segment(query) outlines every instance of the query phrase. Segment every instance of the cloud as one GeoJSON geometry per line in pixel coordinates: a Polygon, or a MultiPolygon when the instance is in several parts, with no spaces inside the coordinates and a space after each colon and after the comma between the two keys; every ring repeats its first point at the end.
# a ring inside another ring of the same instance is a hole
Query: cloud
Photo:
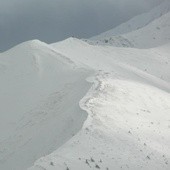
{"type": "Polygon", "coordinates": [[[64,39],[73,35],[80,38],[87,38],[112,28],[125,21],[135,15],[143,12],[149,9],[161,0],[97,0],[31,0],[0,0],[0,48],[3,50],[10,48],[12,46],[24,41],[32,39],[39,39],[48,43],[55,42],[64,39]]]}

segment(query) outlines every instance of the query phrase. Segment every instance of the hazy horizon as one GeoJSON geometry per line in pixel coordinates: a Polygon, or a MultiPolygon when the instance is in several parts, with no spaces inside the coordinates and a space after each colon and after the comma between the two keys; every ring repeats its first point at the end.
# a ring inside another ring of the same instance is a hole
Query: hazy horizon
{"type": "Polygon", "coordinates": [[[114,0],[93,0],[95,1],[88,0],[84,1],[74,0],[51,0],[47,1],[43,0],[27,0],[23,1],[19,0],[13,0],[12,2],[9,0],[0,0],[0,50],[3,51],[8,49],[17,44],[27,40],[36,39],[49,43],[56,42],[72,36],[79,38],[88,38],[113,28],[123,22],[131,18],[135,15],[142,13],[150,9],[154,6],[158,4],[162,0],[142,0],[138,1],[134,0],[122,0],[118,1],[114,0]]]}

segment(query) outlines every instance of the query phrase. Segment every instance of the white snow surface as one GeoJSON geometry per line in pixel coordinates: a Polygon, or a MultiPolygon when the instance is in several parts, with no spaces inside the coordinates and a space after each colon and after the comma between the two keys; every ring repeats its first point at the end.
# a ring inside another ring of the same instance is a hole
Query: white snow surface
{"type": "MultiPolygon", "coordinates": [[[[126,48],[122,47],[107,46],[102,44],[98,45],[91,45],[85,41],[74,38],[70,38],[60,42],[49,45],[45,43],[35,40],[23,43],[4,53],[0,54],[0,125],[0,169],[7,170],[92,170],[122,170],[170,170],[170,44],[169,39],[165,41],[169,34],[169,12],[164,12],[166,13],[139,29],[120,36],[123,37],[129,35],[135,37],[133,47],[126,48]],[[159,37],[156,41],[153,36],[159,37]],[[160,30],[164,35],[159,34],[160,30]]],[[[127,40],[132,44],[132,39],[127,40]]]]}
{"type": "Polygon", "coordinates": [[[56,149],[79,131],[87,116],[86,112],[85,112],[79,108],[79,100],[83,97],[90,86],[84,79],[89,75],[89,72],[84,69],[79,69],[68,59],[55,51],[48,45],[39,41],[35,40],[21,44],[7,52],[0,54],[0,77],[1,81],[0,86],[0,137],[0,169],[5,170],[21,170],[26,169],[33,164],[34,161],[42,156],[50,153],[56,149]]]}
{"type": "Polygon", "coordinates": [[[128,33],[139,29],[146,26],[156,19],[161,17],[163,15],[169,12],[170,10],[170,1],[168,0],[163,0],[163,2],[158,6],[157,6],[150,11],[147,12],[134,17],[128,21],[124,23],[123,23],[115,28],[112,29],[99,35],[93,37],[90,39],[97,39],[95,40],[111,37],[115,35],[119,35],[128,33]]]}
{"type": "Polygon", "coordinates": [[[146,48],[150,48],[159,46],[170,42],[170,1],[168,0],[163,3],[149,12],[135,17],[127,22],[110,31],[97,36],[92,38],[87,41],[91,44],[108,45],[119,47],[127,47],[146,48]]]}
{"type": "Polygon", "coordinates": [[[69,39],[52,45],[58,52],[70,58],[77,66],[95,71],[95,74],[86,80],[93,83],[93,85],[87,94],[80,102],[80,107],[88,113],[88,117],[79,133],[77,134],[66,143],[50,155],[41,158],[28,170],[39,170],[43,169],[52,170],[58,169],[64,170],[69,169],[77,170],[100,169],[104,170],[111,169],[130,169],[134,170],[139,169],[147,170],[164,169],[169,169],[170,154],[170,101],[170,67],[169,44],[158,48],[148,49],[120,48],[104,46],[94,46],[74,38],[69,39]]]}
{"type": "Polygon", "coordinates": [[[116,46],[134,47],[139,48],[148,48],[157,47],[161,45],[166,44],[170,42],[170,12],[166,14],[155,20],[147,26],[135,31],[120,36],[112,37],[110,43],[111,41],[111,45],[116,46]]]}

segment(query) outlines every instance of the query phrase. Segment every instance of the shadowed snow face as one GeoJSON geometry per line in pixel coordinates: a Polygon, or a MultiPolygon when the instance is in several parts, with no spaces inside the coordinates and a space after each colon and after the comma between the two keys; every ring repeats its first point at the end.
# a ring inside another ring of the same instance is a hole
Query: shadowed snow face
{"type": "Polygon", "coordinates": [[[89,0],[85,1],[81,0],[23,0],[0,0],[0,50],[6,50],[12,46],[24,41],[31,39],[39,39],[46,42],[55,42],[66,38],[71,36],[75,36],[81,38],[86,38],[97,34],[112,28],[124,21],[139,13],[143,12],[149,9],[161,1],[162,0],[139,0],[141,1],[131,0],[89,0]]]}

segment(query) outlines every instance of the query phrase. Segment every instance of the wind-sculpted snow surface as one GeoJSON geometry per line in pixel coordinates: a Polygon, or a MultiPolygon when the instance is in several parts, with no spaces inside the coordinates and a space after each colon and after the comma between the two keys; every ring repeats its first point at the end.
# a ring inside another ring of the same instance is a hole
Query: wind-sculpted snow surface
{"type": "Polygon", "coordinates": [[[86,112],[82,111],[79,107],[78,102],[83,97],[90,86],[84,79],[90,74],[87,70],[79,69],[68,59],[55,51],[48,45],[36,40],[34,41],[26,42],[14,48],[7,52],[0,54],[0,77],[1,81],[0,86],[0,163],[0,169],[7,170],[21,170],[26,169],[31,166],[34,162],[36,160],[44,155],[49,154],[77,133],[81,127],[87,116],[86,112]]]}
{"type": "Polygon", "coordinates": [[[162,89],[169,88],[170,77],[169,70],[170,58],[169,53],[170,51],[169,46],[170,44],[157,48],[148,49],[142,50],[144,49],[124,48],[119,48],[108,46],[94,46],[84,42],[75,38],[70,38],[63,41],[52,45],[58,52],[68,57],[69,58],[80,67],[92,69],[97,71],[102,70],[109,72],[114,72],[116,77],[115,78],[120,76],[127,79],[131,79],[140,81],[144,81],[152,84],[157,82],[161,87],[162,89]]]}
{"type": "Polygon", "coordinates": [[[140,169],[150,170],[161,169],[169,169],[169,152],[170,154],[169,145],[170,140],[169,127],[169,116],[170,106],[169,102],[170,98],[169,93],[167,93],[154,87],[144,84],[131,81],[119,80],[114,80],[113,76],[107,73],[103,73],[96,77],[95,83],[89,92],[80,103],[81,108],[87,111],[89,115],[81,131],[67,143],[50,155],[39,160],[35,164],[30,170],[36,170],[47,169],[51,170],[59,169],[63,170],[68,169],[72,169],[76,170],[81,169],[85,170],[96,169],[109,170],[116,169],[129,169],[133,170],[140,169]]]}
{"type": "Polygon", "coordinates": [[[35,162],[34,166],[28,170],[42,170],[40,169],[53,170],[57,169],[64,170],[77,170],[100,169],[104,170],[123,169],[129,169],[134,170],[139,169],[148,170],[163,169],[168,170],[170,167],[169,160],[170,162],[170,132],[169,134],[170,126],[170,94],[170,66],[169,45],[164,46],[157,48],[145,50],[126,48],[127,49],[103,46],[96,46],[90,45],[80,40],[73,38],[52,45],[58,52],[70,58],[74,63],[80,67],[87,68],[95,70],[96,74],[86,80],[94,83],[90,90],[80,102],[80,107],[88,113],[88,117],[79,133],[72,138],[65,144],[51,154],[42,158],[35,162]]]}
{"type": "MultiPolygon", "coordinates": [[[[92,45],[84,41],[74,38],[70,38],[61,42],[49,45],[37,40],[31,41],[21,44],[6,52],[0,54],[0,132],[1,136],[0,143],[0,169],[7,170],[21,170],[25,169],[34,170],[89,170],[87,169],[116,170],[126,169],[135,170],[170,170],[170,54],[170,40],[169,13],[164,11],[165,13],[159,17],[155,16],[154,20],[145,26],[141,23],[142,28],[124,35],[118,35],[117,42],[121,48],[111,46],[99,45],[92,45]],[[122,48],[127,45],[135,48],[122,48]]],[[[106,41],[106,44],[111,42],[106,41]]]]}

